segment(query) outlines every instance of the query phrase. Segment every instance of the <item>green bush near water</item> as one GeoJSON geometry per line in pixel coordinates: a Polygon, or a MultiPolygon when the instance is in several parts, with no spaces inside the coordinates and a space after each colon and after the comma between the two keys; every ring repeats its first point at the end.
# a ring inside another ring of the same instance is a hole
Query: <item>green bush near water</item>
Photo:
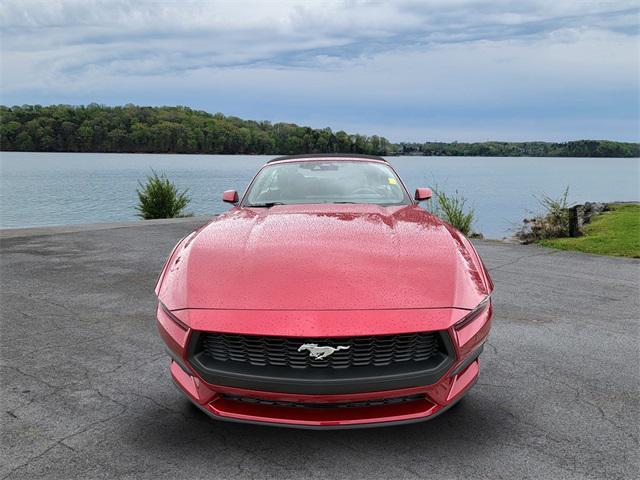
{"type": "Polygon", "coordinates": [[[434,214],[450,224],[466,236],[472,234],[471,227],[474,217],[474,213],[473,209],[467,209],[466,206],[467,199],[456,190],[454,194],[448,194],[434,187],[433,190],[434,196],[429,203],[429,210],[434,214]]]}
{"type": "Polygon", "coordinates": [[[187,195],[187,190],[180,192],[176,186],[168,179],[164,173],[159,175],[153,170],[151,175],[147,177],[147,181],[144,185],[139,181],[140,188],[137,191],[139,202],[136,208],[138,215],[144,219],[150,219],[173,218],[183,216],[187,216],[182,213],[190,201],[190,199],[187,195]]]}
{"type": "Polygon", "coordinates": [[[567,236],[569,235],[569,204],[568,200],[569,190],[569,186],[567,186],[562,195],[557,199],[544,194],[540,197],[536,197],[541,206],[545,209],[544,222],[544,226],[541,230],[543,238],[553,238],[567,236]]]}

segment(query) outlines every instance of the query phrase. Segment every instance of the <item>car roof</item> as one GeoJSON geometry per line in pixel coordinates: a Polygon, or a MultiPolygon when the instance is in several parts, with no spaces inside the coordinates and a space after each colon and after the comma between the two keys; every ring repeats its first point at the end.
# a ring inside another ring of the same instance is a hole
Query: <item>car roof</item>
{"type": "Polygon", "coordinates": [[[345,160],[371,160],[388,163],[387,160],[379,156],[362,154],[340,153],[331,153],[327,154],[304,154],[284,156],[278,157],[267,161],[267,164],[295,160],[301,161],[322,159],[345,160]]]}

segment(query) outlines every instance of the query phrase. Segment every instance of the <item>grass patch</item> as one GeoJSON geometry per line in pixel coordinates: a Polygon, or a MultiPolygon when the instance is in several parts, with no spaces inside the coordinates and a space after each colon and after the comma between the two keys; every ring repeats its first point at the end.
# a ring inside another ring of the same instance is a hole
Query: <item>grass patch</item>
{"type": "Polygon", "coordinates": [[[584,235],[576,238],[560,238],[543,240],[538,243],[544,246],[565,250],[572,250],[589,253],[640,258],[640,204],[612,204],[609,211],[593,217],[590,224],[584,226],[584,235]]]}

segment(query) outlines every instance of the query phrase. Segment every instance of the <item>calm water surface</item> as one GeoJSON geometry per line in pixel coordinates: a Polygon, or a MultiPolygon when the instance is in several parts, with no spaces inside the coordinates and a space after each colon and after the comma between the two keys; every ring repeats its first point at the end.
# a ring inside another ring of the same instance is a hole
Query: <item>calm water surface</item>
{"type": "MultiPolygon", "coordinates": [[[[0,158],[0,228],[6,228],[103,222],[135,219],[136,189],[138,180],[144,180],[152,168],[159,172],[164,172],[181,188],[188,188],[192,201],[187,210],[197,215],[219,213],[229,208],[220,199],[222,191],[229,189],[243,191],[259,167],[271,157],[257,156],[123,154],[13,153],[1,153],[0,158]]],[[[467,197],[476,214],[474,229],[491,238],[502,238],[529,212],[539,210],[534,194],[546,193],[558,197],[566,186],[570,185],[570,199],[574,202],[595,201],[640,200],[640,160],[634,159],[467,157],[389,157],[410,190],[420,186],[438,186],[449,193],[457,190],[467,197]]]]}

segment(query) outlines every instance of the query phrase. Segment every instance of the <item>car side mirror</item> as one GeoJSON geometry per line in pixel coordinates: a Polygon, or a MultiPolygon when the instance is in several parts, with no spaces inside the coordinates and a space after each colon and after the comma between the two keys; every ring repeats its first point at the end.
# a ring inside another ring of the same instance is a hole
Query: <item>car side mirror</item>
{"type": "Polygon", "coordinates": [[[223,202],[235,204],[239,202],[239,198],[238,194],[236,190],[228,190],[223,192],[222,198],[223,202]]]}
{"type": "Polygon", "coordinates": [[[431,189],[429,188],[417,188],[415,192],[415,200],[419,202],[422,201],[427,200],[431,198],[433,194],[431,189]]]}

